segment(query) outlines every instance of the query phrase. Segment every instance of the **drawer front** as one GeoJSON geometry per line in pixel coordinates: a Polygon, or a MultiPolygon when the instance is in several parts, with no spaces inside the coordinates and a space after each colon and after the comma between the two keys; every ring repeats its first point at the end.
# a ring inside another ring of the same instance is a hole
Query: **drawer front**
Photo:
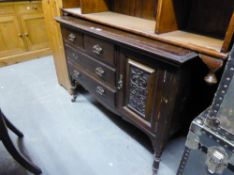
{"type": "Polygon", "coordinates": [[[72,79],[77,81],[87,90],[94,95],[95,95],[96,98],[109,106],[111,106],[113,109],[115,106],[115,101],[116,91],[113,89],[106,86],[102,83],[97,80],[88,74],[83,71],[81,71],[82,69],[77,66],[74,66],[74,64],[72,62],[68,61],[68,66],[70,75],[72,79]]]}
{"type": "Polygon", "coordinates": [[[99,61],[91,57],[86,54],[79,52],[71,48],[66,46],[66,49],[67,59],[71,60],[74,64],[77,64],[82,67],[82,69],[91,74],[96,78],[100,80],[113,87],[115,87],[116,77],[115,78],[116,72],[117,71],[113,68],[107,65],[106,65],[99,61]]]}
{"type": "Polygon", "coordinates": [[[82,48],[83,46],[83,38],[82,33],[80,33],[71,29],[63,27],[62,28],[62,33],[64,42],[69,44],[73,46],[73,47],[82,48]]]}
{"type": "Polygon", "coordinates": [[[12,3],[12,5],[10,4],[0,4],[0,15],[11,14],[16,13],[14,11],[14,7],[12,3]]]}
{"type": "Polygon", "coordinates": [[[114,45],[105,41],[98,39],[97,38],[86,35],[84,37],[84,46],[86,50],[90,55],[95,57],[111,65],[114,65],[114,45]]]}
{"type": "Polygon", "coordinates": [[[74,60],[72,61],[78,60],[78,50],[77,49],[70,46],[66,44],[65,45],[65,52],[67,59],[74,60]]]}
{"type": "Polygon", "coordinates": [[[42,7],[41,3],[27,3],[23,4],[20,4],[16,5],[16,9],[18,13],[22,14],[35,13],[42,13],[42,7]]]}

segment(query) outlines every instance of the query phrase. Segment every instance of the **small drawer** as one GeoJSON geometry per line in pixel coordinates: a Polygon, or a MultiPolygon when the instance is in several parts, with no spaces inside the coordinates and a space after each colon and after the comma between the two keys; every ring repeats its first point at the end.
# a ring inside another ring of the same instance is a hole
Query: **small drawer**
{"type": "Polygon", "coordinates": [[[62,27],[62,34],[64,42],[69,44],[75,47],[79,47],[82,48],[83,46],[83,40],[82,33],[80,33],[74,30],[68,28],[62,27]]]}
{"type": "Polygon", "coordinates": [[[114,65],[114,45],[105,41],[98,39],[97,38],[86,35],[84,37],[84,45],[85,49],[90,55],[95,57],[105,62],[111,64],[109,65],[114,65]]]}
{"type": "Polygon", "coordinates": [[[73,61],[78,60],[78,50],[77,49],[65,44],[65,52],[67,59],[73,60],[75,60],[73,61]]]}
{"type": "Polygon", "coordinates": [[[22,14],[26,14],[30,13],[41,12],[42,14],[42,7],[41,3],[36,3],[30,2],[32,3],[18,4],[16,5],[16,9],[18,13],[22,14]]]}
{"type": "Polygon", "coordinates": [[[70,75],[72,79],[77,81],[87,90],[92,94],[95,95],[96,98],[106,104],[114,108],[115,106],[115,104],[116,90],[110,88],[94,78],[85,72],[80,68],[78,66],[74,66],[74,64],[68,61],[68,67],[70,75]]]}
{"type": "Polygon", "coordinates": [[[82,67],[82,69],[91,74],[96,78],[100,80],[113,87],[115,87],[116,77],[115,78],[116,71],[115,69],[107,65],[106,65],[99,61],[83,53],[79,52],[77,52],[71,48],[67,47],[66,46],[67,59],[71,60],[73,63],[78,65],[82,67]]]}
{"type": "Polygon", "coordinates": [[[14,8],[13,4],[6,4],[2,3],[4,4],[0,4],[0,15],[13,14],[14,12],[14,8]]]}

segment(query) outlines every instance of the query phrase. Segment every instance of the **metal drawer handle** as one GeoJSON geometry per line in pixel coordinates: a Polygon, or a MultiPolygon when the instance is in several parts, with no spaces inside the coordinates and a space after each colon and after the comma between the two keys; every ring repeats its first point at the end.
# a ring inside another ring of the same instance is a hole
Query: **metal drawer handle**
{"type": "Polygon", "coordinates": [[[22,38],[25,36],[22,34],[18,34],[19,37],[22,38]]]}
{"type": "Polygon", "coordinates": [[[72,57],[75,59],[78,59],[78,55],[76,53],[72,53],[72,57]]]}
{"type": "Polygon", "coordinates": [[[73,70],[72,79],[76,80],[77,79],[81,76],[79,75],[81,75],[79,71],[75,70],[73,70]]]}
{"type": "Polygon", "coordinates": [[[38,10],[38,8],[39,7],[36,6],[32,7],[34,10],[38,10]]]}
{"type": "Polygon", "coordinates": [[[92,52],[100,56],[101,55],[103,54],[103,48],[98,44],[94,45],[92,48],[92,52]]]}
{"type": "Polygon", "coordinates": [[[104,95],[105,91],[103,87],[99,86],[97,86],[96,89],[96,93],[102,96],[104,95]]]}
{"type": "Polygon", "coordinates": [[[120,90],[123,88],[123,76],[124,75],[120,74],[119,79],[117,83],[117,89],[120,90]]]}
{"type": "Polygon", "coordinates": [[[72,42],[74,42],[76,38],[76,35],[72,33],[71,32],[68,36],[68,40],[72,42]]]}
{"type": "Polygon", "coordinates": [[[101,67],[97,67],[95,70],[95,72],[98,76],[103,77],[103,76],[105,72],[103,68],[101,67]]]}

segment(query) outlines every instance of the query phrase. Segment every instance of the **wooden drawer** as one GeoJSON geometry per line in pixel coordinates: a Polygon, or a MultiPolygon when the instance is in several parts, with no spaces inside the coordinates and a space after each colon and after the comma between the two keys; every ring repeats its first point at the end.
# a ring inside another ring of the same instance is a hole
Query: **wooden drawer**
{"type": "Polygon", "coordinates": [[[32,3],[18,4],[17,4],[15,8],[16,8],[17,13],[21,14],[36,13],[42,13],[42,6],[40,1],[40,3],[36,3],[30,2],[32,3]]]}
{"type": "Polygon", "coordinates": [[[111,65],[113,65],[115,64],[114,59],[114,45],[105,41],[101,40],[97,38],[86,35],[84,37],[84,46],[86,50],[90,55],[95,57],[111,65]]]}
{"type": "Polygon", "coordinates": [[[62,33],[64,42],[69,44],[75,47],[78,47],[83,48],[83,38],[82,33],[80,33],[74,30],[68,28],[62,27],[62,33]]]}
{"type": "Polygon", "coordinates": [[[65,46],[66,54],[67,55],[67,59],[71,60],[74,64],[77,64],[82,67],[82,69],[91,74],[96,78],[100,80],[113,87],[115,87],[116,77],[116,70],[113,68],[91,57],[86,54],[79,52],[78,52],[72,48],[65,46]]]}
{"type": "Polygon", "coordinates": [[[66,44],[65,45],[65,52],[67,59],[73,60],[75,60],[73,61],[78,60],[78,50],[77,49],[70,46],[66,44]]]}
{"type": "Polygon", "coordinates": [[[74,64],[72,62],[68,61],[68,67],[70,75],[72,79],[78,81],[81,85],[98,99],[104,103],[114,108],[115,106],[116,90],[110,88],[90,75],[84,71],[78,66],[76,65],[75,67],[74,64]]]}
{"type": "Polygon", "coordinates": [[[14,9],[14,5],[12,4],[7,4],[9,3],[6,4],[2,3],[4,4],[0,4],[0,15],[13,14],[15,13],[14,9]]]}

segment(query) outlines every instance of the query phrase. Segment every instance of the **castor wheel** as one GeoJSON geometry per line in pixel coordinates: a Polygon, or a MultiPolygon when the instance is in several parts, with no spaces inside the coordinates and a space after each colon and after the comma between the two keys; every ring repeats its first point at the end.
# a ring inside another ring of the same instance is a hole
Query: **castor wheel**
{"type": "Polygon", "coordinates": [[[158,173],[158,169],[153,169],[153,175],[157,175],[158,173]]]}
{"type": "Polygon", "coordinates": [[[76,100],[78,95],[73,95],[72,99],[71,100],[72,103],[76,102],[76,100]]]}
{"type": "Polygon", "coordinates": [[[161,158],[155,155],[154,154],[155,158],[154,156],[153,169],[153,175],[157,175],[158,174],[159,166],[161,159],[161,158]]]}

